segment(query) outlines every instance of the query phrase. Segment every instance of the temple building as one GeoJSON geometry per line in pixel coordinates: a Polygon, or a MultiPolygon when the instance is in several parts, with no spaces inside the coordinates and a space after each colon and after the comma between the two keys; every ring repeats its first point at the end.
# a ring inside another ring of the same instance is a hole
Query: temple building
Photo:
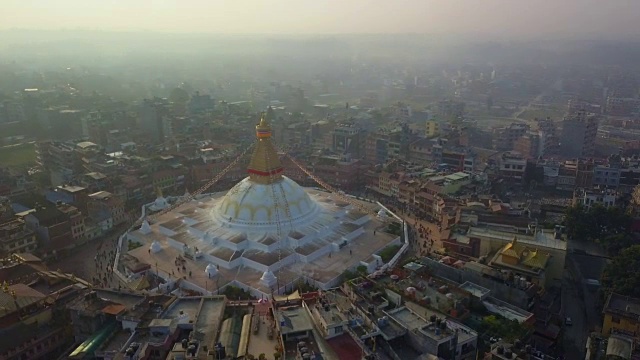
{"type": "Polygon", "coordinates": [[[524,281],[536,283],[538,285],[542,286],[546,285],[545,271],[551,257],[550,253],[526,244],[519,243],[515,235],[513,240],[498,251],[492,260],[491,265],[502,269],[509,270],[524,281]]]}
{"type": "Polygon", "coordinates": [[[248,168],[248,176],[225,193],[203,194],[160,215],[151,223],[145,220],[141,228],[128,232],[125,237],[130,243],[143,245],[126,252],[126,256],[150,265],[149,271],[159,273],[170,284],[178,282],[195,291],[214,293],[229,285],[242,287],[259,296],[269,295],[291,289],[300,280],[323,288],[329,288],[337,285],[343,272],[364,265],[370,272],[383,265],[382,259],[376,254],[386,247],[401,243],[400,237],[384,232],[391,216],[375,216],[381,208],[379,204],[364,202],[358,207],[342,200],[341,196],[316,188],[304,188],[284,175],[279,155],[271,141],[271,128],[264,117],[256,127],[257,140],[248,168]]]}

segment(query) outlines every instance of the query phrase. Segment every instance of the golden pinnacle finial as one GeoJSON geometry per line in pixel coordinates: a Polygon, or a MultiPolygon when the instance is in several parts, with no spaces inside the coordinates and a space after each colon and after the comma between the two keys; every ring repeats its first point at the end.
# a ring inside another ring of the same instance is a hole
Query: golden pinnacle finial
{"type": "Polygon", "coordinates": [[[266,112],[261,112],[260,120],[259,125],[261,127],[267,127],[268,125],[266,118],[266,112]]]}

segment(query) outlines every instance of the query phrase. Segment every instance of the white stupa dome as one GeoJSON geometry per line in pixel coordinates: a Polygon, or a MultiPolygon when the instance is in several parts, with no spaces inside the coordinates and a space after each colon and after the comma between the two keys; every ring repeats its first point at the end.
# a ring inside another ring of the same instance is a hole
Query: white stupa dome
{"type": "Polygon", "coordinates": [[[287,177],[283,176],[273,183],[263,184],[257,183],[247,177],[234,186],[226,195],[213,215],[230,225],[249,226],[255,228],[276,226],[278,219],[280,223],[305,224],[313,221],[317,212],[320,210],[318,204],[309,197],[302,187],[287,177]]]}
{"type": "Polygon", "coordinates": [[[142,222],[142,224],[140,228],[140,232],[143,234],[148,234],[152,231],[149,223],[146,219],[142,222]]]}
{"type": "Polygon", "coordinates": [[[270,270],[266,270],[260,279],[261,283],[268,287],[271,287],[277,283],[277,277],[270,270]]]}
{"type": "Polygon", "coordinates": [[[205,269],[205,273],[210,277],[216,276],[218,274],[218,270],[216,266],[210,263],[210,264],[207,265],[205,269]]]}
{"type": "Polygon", "coordinates": [[[154,210],[162,210],[168,207],[169,205],[168,201],[163,197],[158,197],[154,202],[152,206],[153,206],[154,210]]]}
{"type": "Polygon", "coordinates": [[[162,191],[159,187],[156,189],[157,197],[152,205],[151,203],[149,208],[153,211],[160,211],[166,209],[170,205],[166,198],[163,197],[162,191]]]}
{"type": "Polygon", "coordinates": [[[281,224],[289,224],[294,227],[306,226],[314,221],[321,208],[307,193],[303,188],[294,181],[283,175],[284,169],[280,162],[278,154],[270,141],[271,135],[271,128],[263,117],[256,129],[258,140],[255,150],[248,167],[249,176],[241,181],[228,191],[220,203],[213,211],[213,217],[227,227],[237,229],[250,228],[254,231],[273,231],[281,224]]]}
{"type": "Polygon", "coordinates": [[[160,243],[156,240],[154,240],[150,246],[150,250],[152,253],[156,253],[162,250],[162,247],[160,243]]]}

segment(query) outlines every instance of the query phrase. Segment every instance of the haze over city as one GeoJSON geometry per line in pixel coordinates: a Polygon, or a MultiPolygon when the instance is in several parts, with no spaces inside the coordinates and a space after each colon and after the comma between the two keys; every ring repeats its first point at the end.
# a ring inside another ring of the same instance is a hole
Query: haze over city
{"type": "Polygon", "coordinates": [[[140,0],[136,1],[62,0],[53,1],[43,0],[22,1],[18,0],[5,0],[0,18],[0,28],[55,30],[64,29],[135,31],[153,31],[187,33],[192,32],[222,34],[397,34],[408,33],[431,34],[452,34],[470,37],[484,36],[513,39],[532,38],[538,39],[550,36],[585,38],[607,38],[640,36],[640,26],[637,17],[640,12],[640,3],[632,0],[601,1],[595,0],[569,0],[557,1],[539,0],[521,1],[499,0],[408,0],[386,1],[354,0],[345,1],[335,0],[316,1],[312,0],[237,1],[203,0],[172,1],[140,0]]]}
{"type": "Polygon", "coordinates": [[[579,360],[640,359],[640,1],[605,0],[237,0],[1,0],[0,5],[0,359],[149,360],[579,360]]]}

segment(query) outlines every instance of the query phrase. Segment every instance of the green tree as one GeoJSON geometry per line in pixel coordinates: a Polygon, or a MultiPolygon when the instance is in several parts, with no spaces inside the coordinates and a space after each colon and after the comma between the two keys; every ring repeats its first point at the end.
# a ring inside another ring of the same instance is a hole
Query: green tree
{"type": "Polygon", "coordinates": [[[399,245],[391,245],[384,248],[384,249],[380,251],[379,256],[381,257],[382,261],[386,263],[390,261],[396,254],[400,249],[402,247],[399,245]]]}
{"type": "Polygon", "coordinates": [[[606,249],[608,253],[612,255],[616,255],[633,244],[634,242],[632,235],[628,233],[622,233],[620,234],[616,234],[605,237],[599,241],[602,246],[606,249]]]}
{"type": "Polygon", "coordinates": [[[619,255],[613,258],[611,262],[605,267],[602,279],[602,285],[607,289],[622,295],[640,298],[640,272],[637,270],[640,269],[640,245],[633,245],[621,251],[619,255]]]}
{"type": "Polygon", "coordinates": [[[483,317],[480,327],[480,331],[495,337],[503,338],[507,341],[513,341],[517,339],[523,339],[527,337],[531,331],[531,326],[526,324],[522,324],[515,320],[511,320],[493,315],[483,317]]]}
{"type": "Polygon", "coordinates": [[[587,241],[600,240],[607,236],[626,233],[629,231],[633,219],[620,207],[614,206],[606,208],[600,205],[595,205],[588,209],[580,205],[568,208],[565,214],[565,224],[567,228],[567,233],[570,238],[582,241],[587,241]]]}

